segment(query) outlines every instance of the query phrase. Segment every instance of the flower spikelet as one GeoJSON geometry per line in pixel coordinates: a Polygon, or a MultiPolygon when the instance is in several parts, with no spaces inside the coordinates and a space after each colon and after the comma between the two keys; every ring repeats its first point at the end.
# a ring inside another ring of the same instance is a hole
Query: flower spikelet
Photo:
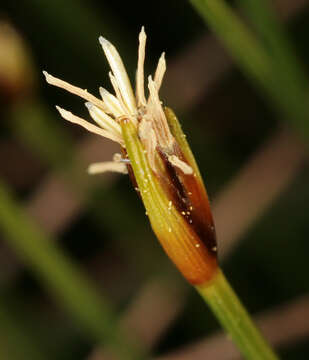
{"type": "Polygon", "coordinates": [[[129,174],[145,205],[153,229],[163,247],[168,255],[191,284],[201,284],[210,281],[217,269],[216,243],[214,226],[207,195],[202,179],[192,153],[175,115],[171,109],[163,107],[159,97],[159,92],[166,69],[165,53],[160,56],[154,76],[147,77],[147,95],[145,91],[145,83],[144,69],[146,37],[143,27],[138,37],[139,39],[135,94],[133,90],[123,62],[116,48],[106,38],[100,37],[99,41],[111,68],[109,75],[114,91],[114,95],[101,86],[99,90],[101,98],[96,97],[87,91],[72,85],[45,72],[46,81],[50,84],[57,86],[83,98],[93,122],[85,120],[58,106],[57,109],[63,118],[73,123],[78,124],[91,132],[117,142],[121,148],[121,154],[115,154],[113,161],[89,165],[89,173],[94,174],[110,171],[129,174]]]}

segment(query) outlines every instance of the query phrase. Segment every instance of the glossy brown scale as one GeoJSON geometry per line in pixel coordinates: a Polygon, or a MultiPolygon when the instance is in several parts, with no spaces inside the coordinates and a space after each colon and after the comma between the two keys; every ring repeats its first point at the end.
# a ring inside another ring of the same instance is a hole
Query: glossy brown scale
{"type": "MultiPolygon", "coordinates": [[[[168,194],[177,210],[181,213],[188,224],[195,232],[211,254],[216,257],[217,253],[216,234],[207,194],[203,185],[194,174],[184,174],[181,169],[179,169],[171,164],[168,160],[168,156],[162,149],[158,148],[158,152],[164,164],[165,168],[164,176],[160,177],[160,181],[168,194]]],[[[188,163],[178,145],[176,144],[173,152],[183,161],[188,163]]]]}

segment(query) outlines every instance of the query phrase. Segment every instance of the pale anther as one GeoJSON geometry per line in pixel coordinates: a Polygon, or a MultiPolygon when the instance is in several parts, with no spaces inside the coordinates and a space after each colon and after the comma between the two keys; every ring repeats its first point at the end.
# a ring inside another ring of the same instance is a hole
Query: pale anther
{"type": "Polygon", "coordinates": [[[168,156],[168,161],[173,165],[178,168],[185,174],[189,175],[193,174],[193,169],[188,164],[181,160],[175,155],[172,155],[168,156]]]}

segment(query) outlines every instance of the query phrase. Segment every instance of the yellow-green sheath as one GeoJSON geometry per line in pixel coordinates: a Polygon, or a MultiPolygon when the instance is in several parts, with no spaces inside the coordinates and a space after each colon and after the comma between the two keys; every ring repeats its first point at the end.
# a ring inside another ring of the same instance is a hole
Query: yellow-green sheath
{"type": "Polygon", "coordinates": [[[206,246],[184,219],[184,217],[171,202],[167,194],[163,190],[157,178],[150,168],[147,157],[138,136],[137,130],[131,122],[124,120],[121,124],[127,152],[132,166],[136,181],[152,227],[159,241],[168,255],[184,276],[191,284],[200,284],[210,280],[217,267],[217,262],[215,257],[208,250],[206,246]]]}

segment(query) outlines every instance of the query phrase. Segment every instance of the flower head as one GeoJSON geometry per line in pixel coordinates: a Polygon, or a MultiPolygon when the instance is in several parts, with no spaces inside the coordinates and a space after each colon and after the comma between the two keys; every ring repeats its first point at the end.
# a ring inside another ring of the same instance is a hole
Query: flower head
{"type": "Polygon", "coordinates": [[[115,95],[100,86],[100,99],[83,90],[44,72],[47,82],[62,88],[87,100],[85,104],[95,125],[57,106],[58,111],[64,119],[82,126],[89,131],[119,143],[122,154],[115,154],[113,161],[90,165],[88,171],[93,174],[107,171],[128,172],[145,205],[153,229],[166,252],[183,274],[191,283],[200,284],[210,280],[217,269],[215,232],[207,195],[196,163],[176,117],[171,109],[163,108],[158,95],[166,68],[165,55],[161,55],[153,79],[150,75],[147,80],[148,97],[145,93],[144,78],[144,68],[146,37],[143,27],[139,35],[138,61],[136,75],[136,88],[134,93],[128,76],[120,56],[116,49],[109,41],[100,36],[99,40],[112,70],[109,74],[115,95]]]}

